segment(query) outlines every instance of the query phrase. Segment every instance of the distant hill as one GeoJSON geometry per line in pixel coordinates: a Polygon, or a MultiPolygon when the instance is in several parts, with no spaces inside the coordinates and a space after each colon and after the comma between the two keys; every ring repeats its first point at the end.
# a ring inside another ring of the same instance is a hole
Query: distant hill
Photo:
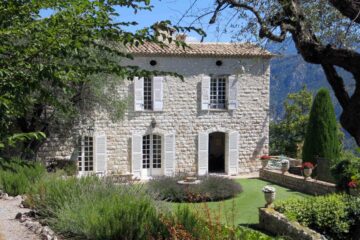
{"type": "MultiPolygon", "coordinates": [[[[270,95],[270,113],[271,119],[282,119],[284,112],[283,103],[287,95],[290,93],[299,91],[304,84],[315,94],[319,88],[324,87],[328,88],[330,91],[335,109],[336,114],[339,118],[342,110],[330,86],[327,81],[322,69],[320,65],[310,64],[305,62],[300,55],[296,54],[295,48],[292,46],[281,52],[284,54],[281,57],[275,58],[271,61],[270,95]]],[[[352,92],[354,88],[354,82],[352,76],[348,73],[344,71],[339,71],[339,73],[345,80],[346,87],[352,92]]],[[[346,133],[346,140],[344,144],[349,148],[355,146],[352,138],[346,133]]]]}

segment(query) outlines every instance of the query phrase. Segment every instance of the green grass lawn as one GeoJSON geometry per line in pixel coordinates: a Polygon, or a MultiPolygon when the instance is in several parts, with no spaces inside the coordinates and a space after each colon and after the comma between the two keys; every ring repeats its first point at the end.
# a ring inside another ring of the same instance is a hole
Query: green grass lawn
{"type": "Polygon", "coordinates": [[[197,203],[170,203],[174,208],[180,205],[188,205],[197,212],[204,214],[208,214],[205,212],[211,212],[213,218],[218,218],[223,223],[232,225],[233,224],[254,224],[258,223],[258,208],[265,205],[264,195],[261,190],[266,185],[273,185],[276,189],[276,201],[292,198],[303,198],[309,196],[305,194],[294,191],[259,179],[240,179],[235,180],[243,186],[243,192],[238,195],[235,198],[219,202],[197,203]]]}

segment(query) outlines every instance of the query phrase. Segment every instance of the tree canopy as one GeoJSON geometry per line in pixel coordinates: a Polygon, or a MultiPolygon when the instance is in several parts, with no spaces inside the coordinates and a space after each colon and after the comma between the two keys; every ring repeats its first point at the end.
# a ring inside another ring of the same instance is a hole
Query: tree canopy
{"type": "MultiPolygon", "coordinates": [[[[307,62],[321,65],[326,77],[343,109],[340,119],[342,125],[354,138],[359,146],[360,144],[360,104],[360,55],[358,51],[360,39],[360,3],[356,0],[322,0],[318,1],[312,0],[273,0],[269,1],[255,0],[216,0],[214,9],[210,12],[212,16],[209,23],[221,22],[221,18],[227,14],[231,14],[231,26],[238,36],[242,37],[250,35],[259,40],[266,39],[277,42],[287,41],[289,35],[294,42],[297,50],[307,62]],[[337,68],[341,68],[351,73],[356,83],[356,88],[353,94],[346,89],[343,79],[339,74],[337,68]]],[[[225,26],[230,25],[226,22],[225,26]]]]}
{"type": "MultiPolygon", "coordinates": [[[[133,76],[157,75],[161,73],[144,71],[134,66],[125,66],[121,64],[123,58],[132,59],[131,55],[127,53],[126,46],[143,44],[145,42],[153,42],[165,47],[163,42],[158,40],[160,35],[169,36],[175,31],[187,31],[194,30],[203,33],[197,29],[174,26],[168,21],[157,22],[146,28],[133,32],[126,31],[128,26],[138,24],[134,22],[122,22],[116,8],[131,8],[135,13],[140,10],[151,10],[150,0],[120,0],[102,1],[80,0],[8,0],[0,2],[0,141],[3,147],[11,141],[12,145],[16,139],[23,140],[22,150],[27,149],[36,151],[40,145],[39,137],[34,137],[38,131],[50,135],[50,128],[59,127],[59,131],[65,131],[65,127],[73,124],[91,108],[111,106],[115,116],[120,116],[124,108],[124,99],[119,100],[111,84],[133,76]],[[49,16],[41,16],[40,11],[46,9],[51,12],[49,16]]],[[[185,47],[183,42],[173,40],[177,45],[185,47]]]]}
{"type": "Polygon", "coordinates": [[[335,113],[328,90],[322,87],[318,92],[315,98],[311,109],[309,121],[306,132],[302,155],[303,155],[303,162],[311,162],[318,165],[316,170],[318,178],[325,181],[332,181],[330,168],[337,163],[339,159],[341,150],[341,143],[339,137],[335,113]]]}
{"type": "Polygon", "coordinates": [[[307,125],[308,123],[310,110],[312,102],[312,93],[307,90],[306,85],[299,92],[289,93],[284,103],[285,114],[283,119],[279,121],[273,120],[270,124],[270,131],[269,135],[270,141],[270,154],[275,155],[279,155],[283,154],[292,157],[297,158],[301,158],[302,145],[304,141],[307,125]]]}

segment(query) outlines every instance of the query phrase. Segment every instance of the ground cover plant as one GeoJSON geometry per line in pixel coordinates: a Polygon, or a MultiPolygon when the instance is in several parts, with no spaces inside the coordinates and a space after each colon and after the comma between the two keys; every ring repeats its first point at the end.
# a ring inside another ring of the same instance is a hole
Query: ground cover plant
{"type": "Polygon", "coordinates": [[[272,238],[253,230],[241,227],[226,225],[218,219],[210,217],[206,218],[197,212],[193,211],[187,206],[178,206],[171,209],[167,208],[164,202],[156,201],[146,190],[145,186],[140,184],[115,185],[105,180],[94,177],[86,177],[79,179],[72,177],[64,179],[55,174],[47,174],[42,180],[35,183],[28,193],[26,203],[34,209],[41,222],[48,225],[64,237],[74,239],[193,239],[241,239],[248,240],[263,239],[267,240],[272,238]]]}
{"type": "Polygon", "coordinates": [[[0,165],[0,189],[12,196],[23,194],[28,190],[30,186],[40,179],[44,174],[46,172],[44,167],[41,163],[35,162],[23,161],[19,159],[13,158],[15,159],[10,159],[6,160],[1,158],[0,165]]]}
{"type": "Polygon", "coordinates": [[[222,177],[216,176],[211,176],[197,177],[201,181],[199,184],[189,185],[182,185],[177,183],[184,178],[180,176],[174,177],[160,177],[149,181],[148,186],[148,192],[153,195],[156,199],[169,201],[174,202],[193,202],[216,201],[222,200],[226,199],[231,198],[242,192],[242,188],[240,184],[234,180],[222,177]]]}
{"type": "Polygon", "coordinates": [[[259,179],[236,179],[235,181],[241,184],[243,191],[242,193],[231,199],[216,202],[196,203],[167,203],[168,207],[175,209],[179,206],[189,206],[190,210],[196,211],[201,215],[205,215],[206,218],[218,219],[222,224],[229,225],[240,225],[238,224],[247,225],[258,224],[258,207],[264,207],[265,203],[264,196],[262,189],[265,185],[270,185],[276,188],[276,198],[275,202],[292,198],[299,199],[307,198],[309,195],[301,193],[279,186],[270,183],[259,179]]]}
{"type": "Polygon", "coordinates": [[[358,239],[360,232],[359,233],[360,225],[360,198],[342,194],[334,194],[330,195],[315,197],[304,199],[297,199],[289,200],[276,204],[275,210],[285,214],[290,219],[300,222],[302,225],[307,226],[324,235],[330,239],[358,239]]]}

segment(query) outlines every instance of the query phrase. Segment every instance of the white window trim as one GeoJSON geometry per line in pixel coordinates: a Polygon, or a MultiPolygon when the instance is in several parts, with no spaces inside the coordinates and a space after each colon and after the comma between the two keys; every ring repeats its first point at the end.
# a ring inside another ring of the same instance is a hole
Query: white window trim
{"type": "MultiPolygon", "coordinates": [[[[149,171],[150,171],[150,177],[158,175],[163,175],[164,163],[163,149],[164,147],[164,138],[162,134],[150,133],[148,134],[146,134],[142,135],[142,140],[143,140],[145,136],[149,136],[149,168],[144,168],[144,153],[142,153],[142,162],[141,166],[143,170],[146,169],[149,171]],[[155,136],[159,137],[160,141],[160,168],[154,168],[154,136],[155,136]],[[155,174],[152,173],[154,172],[155,174]]],[[[144,142],[142,142],[142,148],[144,152],[144,142]]]]}
{"type": "Polygon", "coordinates": [[[78,164],[78,171],[79,175],[85,175],[96,172],[95,171],[95,162],[94,143],[94,136],[90,136],[84,135],[85,136],[80,136],[80,146],[78,146],[78,149],[81,148],[81,154],[78,155],[78,160],[77,158],[78,164]],[[92,159],[92,170],[85,170],[85,138],[87,137],[92,138],[92,159]],[[79,168],[79,158],[80,156],[81,166],[81,171],[79,168]]]}
{"type": "Polygon", "coordinates": [[[228,92],[226,91],[228,83],[228,75],[212,75],[210,79],[210,97],[209,110],[214,111],[212,110],[220,111],[227,110],[228,92]],[[221,79],[224,79],[224,87],[223,91],[224,99],[224,106],[222,107],[217,107],[220,105],[219,100],[220,92],[219,88],[220,84],[219,83],[221,79]],[[216,80],[216,92],[217,102],[215,103],[211,103],[212,100],[211,99],[213,95],[212,94],[212,81],[215,80],[216,80]],[[214,106],[215,104],[215,108],[214,106]]]}

